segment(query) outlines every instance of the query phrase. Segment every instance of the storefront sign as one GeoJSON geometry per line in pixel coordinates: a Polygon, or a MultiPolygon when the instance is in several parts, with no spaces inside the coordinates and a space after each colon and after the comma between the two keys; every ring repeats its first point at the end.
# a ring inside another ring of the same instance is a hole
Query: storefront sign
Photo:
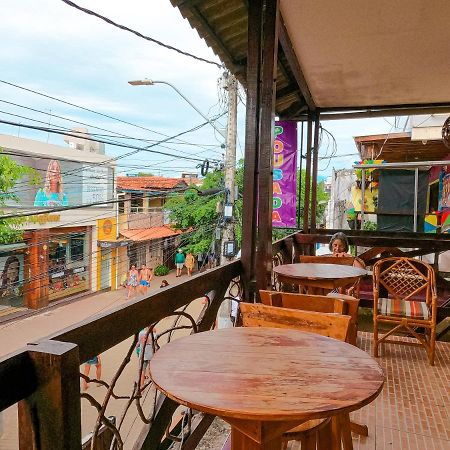
{"type": "Polygon", "coordinates": [[[272,223],[274,227],[290,227],[295,228],[297,225],[296,215],[297,193],[297,178],[296,174],[297,162],[297,123],[289,121],[276,122],[275,131],[275,138],[273,152],[273,202],[272,223]]]}
{"type": "Polygon", "coordinates": [[[98,240],[115,240],[116,236],[117,228],[117,222],[115,217],[108,218],[102,219],[97,220],[97,236],[98,240]]]}
{"type": "Polygon", "coordinates": [[[60,220],[60,215],[58,214],[40,214],[38,215],[29,216],[28,221],[30,223],[44,224],[52,222],[59,222],[60,220]]]}
{"type": "Polygon", "coordinates": [[[97,241],[97,245],[102,248],[112,248],[125,247],[131,244],[133,242],[128,240],[127,240],[124,240],[120,241],[97,241]]]}

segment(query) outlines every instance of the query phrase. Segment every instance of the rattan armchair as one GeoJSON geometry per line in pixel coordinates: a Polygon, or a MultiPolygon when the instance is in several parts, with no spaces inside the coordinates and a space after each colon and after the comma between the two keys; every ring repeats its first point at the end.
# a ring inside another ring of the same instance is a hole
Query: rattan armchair
{"type": "Polygon", "coordinates": [[[431,266],[418,260],[404,257],[393,257],[378,261],[373,267],[374,299],[374,356],[378,357],[378,347],[380,343],[392,343],[424,346],[427,351],[430,364],[434,365],[436,330],[437,301],[435,275],[431,266]],[[400,330],[405,331],[416,338],[419,342],[401,341],[388,339],[392,334],[400,330]],[[380,337],[379,328],[380,323],[394,324],[393,328],[380,337]],[[424,334],[418,333],[419,328],[424,330],[424,334]],[[425,301],[419,300],[418,297],[423,297],[425,301]],[[380,295],[380,290],[386,292],[380,295]]]}

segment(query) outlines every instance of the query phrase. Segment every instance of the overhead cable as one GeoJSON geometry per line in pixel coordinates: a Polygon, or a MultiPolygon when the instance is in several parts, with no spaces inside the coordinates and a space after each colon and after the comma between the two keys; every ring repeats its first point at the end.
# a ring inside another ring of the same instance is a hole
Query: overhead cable
{"type": "Polygon", "coordinates": [[[127,31],[141,38],[154,43],[167,49],[174,51],[178,53],[206,63],[214,65],[223,70],[223,65],[213,61],[200,57],[188,52],[184,51],[155,39],[148,36],[146,36],[141,33],[126,26],[117,23],[106,17],[86,8],[80,6],[69,0],[61,0],[66,4],[87,14],[98,18],[113,26],[125,31],[127,31]]]}

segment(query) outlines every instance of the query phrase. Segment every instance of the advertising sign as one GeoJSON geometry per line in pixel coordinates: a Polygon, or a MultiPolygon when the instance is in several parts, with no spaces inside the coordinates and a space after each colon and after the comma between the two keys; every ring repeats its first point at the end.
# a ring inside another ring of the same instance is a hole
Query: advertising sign
{"type": "Polygon", "coordinates": [[[273,202],[272,223],[273,227],[288,227],[295,228],[297,225],[296,213],[297,193],[297,178],[296,174],[297,164],[297,123],[289,121],[280,121],[275,123],[275,138],[273,152],[273,202]]]}
{"type": "Polygon", "coordinates": [[[450,208],[450,174],[446,174],[445,177],[444,175],[440,184],[440,191],[439,210],[441,211],[450,208]]]}
{"type": "Polygon", "coordinates": [[[23,289],[24,263],[23,254],[1,255],[0,253],[0,305],[14,304],[21,300],[23,293],[23,289]]]}
{"type": "MultiPolygon", "coordinates": [[[[37,174],[38,183],[30,184],[26,179],[19,181],[10,193],[19,201],[7,200],[7,206],[14,207],[14,206],[30,208],[35,207],[41,209],[47,207],[51,208],[77,205],[110,200],[113,196],[113,182],[112,169],[102,166],[95,166],[90,163],[69,161],[61,159],[54,159],[13,155],[9,157],[22,165],[33,168],[37,174]]],[[[111,207],[111,205],[105,204],[97,207],[111,207]]]]}

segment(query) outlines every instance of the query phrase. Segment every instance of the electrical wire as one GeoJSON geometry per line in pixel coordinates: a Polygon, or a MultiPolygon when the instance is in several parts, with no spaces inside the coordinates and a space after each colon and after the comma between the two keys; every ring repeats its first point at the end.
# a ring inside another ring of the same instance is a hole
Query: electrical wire
{"type": "Polygon", "coordinates": [[[85,13],[91,15],[100,19],[113,26],[125,31],[127,31],[141,38],[154,43],[167,49],[172,50],[182,55],[187,56],[199,61],[214,65],[223,70],[223,65],[220,64],[214,61],[208,60],[177,48],[166,44],[160,41],[145,35],[137,31],[115,22],[108,18],[86,8],[80,6],[69,0],[60,0],[68,5],[85,13]]]}

